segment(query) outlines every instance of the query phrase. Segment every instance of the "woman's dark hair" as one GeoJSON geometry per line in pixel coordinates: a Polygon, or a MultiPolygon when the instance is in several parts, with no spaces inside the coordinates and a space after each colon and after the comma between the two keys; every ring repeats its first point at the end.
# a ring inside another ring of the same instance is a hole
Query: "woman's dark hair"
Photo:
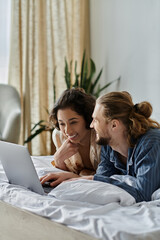
{"type": "Polygon", "coordinates": [[[110,120],[117,119],[121,120],[122,122],[125,126],[127,130],[128,136],[128,141],[131,146],[135,144],[134,143],[139,137],[145,133],[151,128],[160,128],[160,124],[152,119],[150,117],[152,113],[152,107],[150,103],[146,101],[144,101],[140,103],[135,104],[133,103],[131,95],[127,92],[125,91],[121,91],[123,92],[111,92],[102,96],[97,99],[97,103],[102,104],[104,108],[104,117],[106,118],[106,122],[109,122],[110,120]]]}
{"type": "Polygon", "coordinates": [[[85,92],[82,88],[71,88],[73,89],[68,89],[64,91],[58,100],[55,104],[52,110],[49,118],[51,123],[53,123],[55,127],[59,129],[58,119],[57,118],[57,114],[59,109],[64,109],[69,108],[76,112],[78,115],[83,116],[84,119],[86,123],[86,128],[89,129],[92,121],[92,114],[94,109],[95,103],[95,98],[92,96],[86,93],[85,92]]]}

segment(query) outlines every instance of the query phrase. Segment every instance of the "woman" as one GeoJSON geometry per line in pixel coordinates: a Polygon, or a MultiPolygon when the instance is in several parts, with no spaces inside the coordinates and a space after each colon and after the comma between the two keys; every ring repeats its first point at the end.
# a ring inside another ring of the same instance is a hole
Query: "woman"
{"type": "MultiPolygon", "coordinates": [[[[55,145],[57,150],[54,156],[54,161],[51,163],[58,168],[69,172],[52,173],[52,179],[57,180],[54,185],[58,184],[64,180],[75,177],[94,174],[100,161],[100,153],[101,147],[96,144],[95,141],[96,135],[94,130],[89,128],[92,121],[92,115],[94,108],[95,104],[95,100],[93,96],[86,94],[83,89],[76,89],[68,89],[64,91],[52,110],[50,117],[50,121],[53,123],[56,128],[53,132],[53,141],[55,145]]],[[[51,173],[41,178],[42,184],[46,181],[51,178],[51,173]]]]}

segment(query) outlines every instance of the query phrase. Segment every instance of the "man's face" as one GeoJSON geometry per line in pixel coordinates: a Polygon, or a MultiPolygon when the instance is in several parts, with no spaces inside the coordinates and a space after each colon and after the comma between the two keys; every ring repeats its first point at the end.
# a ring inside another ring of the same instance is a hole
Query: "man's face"
{"type": "Polygon", "coordinates": [[[96,143],[100,145],[109,145],[109,144],[111,141],[110,124],[110,122],[107,123],[103,113],[104,109],[103,105],[96,103],[96,105],[92,116],[93,118],[93,120],[90,126],[90,127],[95,129],[96,133],[96,143]]]}

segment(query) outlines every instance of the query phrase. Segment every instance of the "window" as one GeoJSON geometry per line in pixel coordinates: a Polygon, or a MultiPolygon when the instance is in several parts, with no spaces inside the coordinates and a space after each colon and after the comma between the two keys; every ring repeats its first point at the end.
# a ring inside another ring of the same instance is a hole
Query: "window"
{"type": "Polygon", "coordinates": [[[0,7],[0,83],[8,83],[8,72],[9,54],[10,34],[10,29],[11,11],[11,0],[1,0],[0,7]]]}

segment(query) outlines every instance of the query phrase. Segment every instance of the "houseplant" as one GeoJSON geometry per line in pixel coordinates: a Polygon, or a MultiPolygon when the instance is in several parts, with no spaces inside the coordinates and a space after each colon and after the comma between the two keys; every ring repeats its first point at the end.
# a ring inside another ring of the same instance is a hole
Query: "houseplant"
{"type": "Polygon", "coordinates": [[[77,61],[75,61],[74,68],[74,81],[72,81],[71,77],[72,65],[72,61],[70,62],[70,66],[68,63],[65,57],[65,80],[67,88],[69,89],[73,87],[79,87],[84,89],[86,93],[90,94],[96,97],[96,98],[99,97],[101,91],[102,91],[108,87],[114,82],[120,80],[120,77],[108,83],[102,87],[100,86],[99,81],[103,70],[102,68],[95,79],[94,80],[94,76],[96,71],[96,67],[94,62],[90,57],[89,61],[88,59],[86,59],[85,51],[84,50],[81,66],[80,73],[77,73],[77,61]]]}
{"type": "MultiPolygon", "coordinates": [[[[74,66],[72,61],[71,60],[69,64],[66,59],[65,57],[65,66],[64,70],[65,76],[64,76],[67,89],[71,89],[73,87],[79,87],[84,89],[86,93],[90,94],[96,97],[97,98],[103,90],[110,86],[113,83],[120,80],[120,77],[108,83],[102,87],[98,84],[101,76],[102,74],[103,69],[101,69],[97,76],[98,77],[93,78],[96,72],[96,67],[94,62],[90,57],[89,61],[86,57],[85,51],[84,51],[82,60],[81,65],[80,73],[77,73],[77,61],[75,61],[74,66]],[[72,82],[72,67],[74,67],[74,75],[73,73],[74,78],[72,82]]],[[[33,128],[31,130],[31,135],[23,142],[26,143],[30,142],[33,138],[39,134],[44,131],[50,131],[52,132],[54,128],[50,126],[49,122],[44,120],[40,120],[39,122],[35,124],[33,128]]],[[[54,87],[54,96],[56,100],[55,93],[55,85],[54,87]]],[[[55,70],[53,75],[54,76],[55,74],[55,70]]],[[[46,110],[48,113],[49,114],[48,110],[46,110]]]]}

